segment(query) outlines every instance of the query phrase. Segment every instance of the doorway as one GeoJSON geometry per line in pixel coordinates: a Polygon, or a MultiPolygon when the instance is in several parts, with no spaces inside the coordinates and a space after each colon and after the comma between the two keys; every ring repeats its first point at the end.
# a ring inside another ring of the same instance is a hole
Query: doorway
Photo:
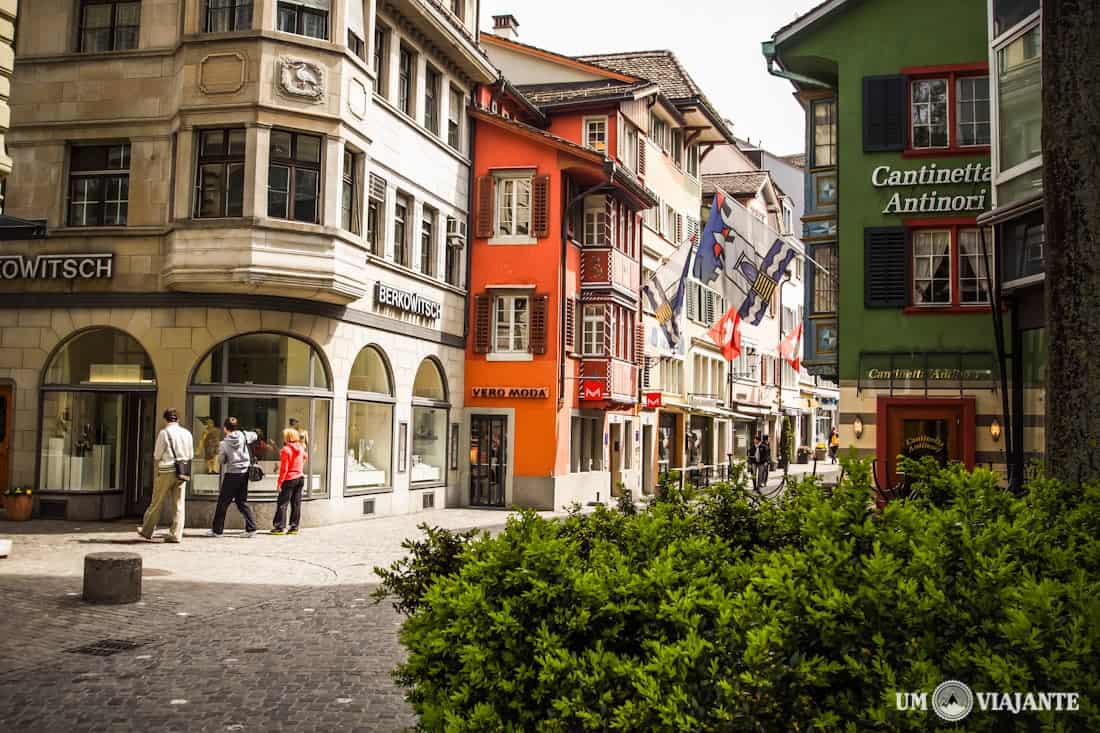
{"type": "Polygon", "coordinates": [[[610,433],[610,473],[611,491],[610,495],[613,497],[618,497],[622,494],[618,486],[621,481],[622,459],[622,425],[619,423],[611,423],[609,427],[610,433]]]}
{"type": "Polygon", "coordinates": [[[12,419],[13,415],[13,390],[11,386],[0,386],[0,492],[10,488],[10,458],[13,427],[12,419]]]}
{"type": "Polygon", "coordinates": [[[952,461],[962,462],[970,469],[974,465],[974,402],[973,398],[958,400],[933,400],[894,398],[880,400],[879,411],[885,427],[879,441],[879,457],[885,466],[885,486],[893,486],[897,481],[898,456],[916,459],[932,457],[943,466],[952,461]]]}
{"type": "Polygon", "coordinates": [[[644,494],[649,495],[653,494],[654,488],[654,479],[653,481],[655,457],[653,450],[653,425],[643,425],[642,432],[642,489],[644,494]]]}
{"type": "Polygon", "coordinates": [[[507,472],[507,417],[500,415],[471,415],[470,448],[470,506],[493,507],[504,507],[507,472]]]}

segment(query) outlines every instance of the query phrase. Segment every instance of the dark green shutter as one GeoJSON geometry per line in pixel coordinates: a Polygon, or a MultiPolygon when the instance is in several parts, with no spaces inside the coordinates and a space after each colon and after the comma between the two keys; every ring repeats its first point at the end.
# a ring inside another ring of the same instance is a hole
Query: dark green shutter
{"type": "Polygon", "coordinates": [[[907,109],[908,80],[906,76],[871,76],[863,78],[863,144],[865,152],[901,151],[907,147],[908,138],[907,109]]]}
{"type": "Polygon", "coordinates": [[[899,308],[908,305],[907,230],[903,227],[874,227],[864,229],[865,248],[864,255],[865,270],[864,274],[865,308],[899,308]]]}

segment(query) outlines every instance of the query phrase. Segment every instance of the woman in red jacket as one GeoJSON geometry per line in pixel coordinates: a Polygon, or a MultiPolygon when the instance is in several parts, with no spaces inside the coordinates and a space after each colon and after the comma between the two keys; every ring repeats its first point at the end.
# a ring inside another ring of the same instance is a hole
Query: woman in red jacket
{"type": "Polygon", "coordinates": [[[283,535],[286,524],[286,504],[291,503],[289,530],[284,533],[291,535],[298,534],[301,511],[302,491],[304,484],[303,469],[307,454],[302,444],[301,434],[293,428],[288,428],[283,431],[283,447],[280,452],[279,472],[277,482],[279,492],[272,535],[283,535]]]}

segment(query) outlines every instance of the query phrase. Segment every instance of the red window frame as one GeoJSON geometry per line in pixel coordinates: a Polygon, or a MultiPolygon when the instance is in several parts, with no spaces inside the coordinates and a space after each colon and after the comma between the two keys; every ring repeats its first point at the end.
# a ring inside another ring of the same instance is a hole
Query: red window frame
{"type": "Polygon", "coordinates": [[[906,86],[906,110],[907,142],[903,157],[949,156],[958,155],[981,155],[990,153],[991,145],[960,146],[958,142],[957,117],[957,88],[956,81],[961,78],[970,77],[989,76],[989,67],[988,62],[924,67],[910,67],[901,69],[901,73],[908,78],[906,86]],[[947,79],[948,87],[948,146],[941,148],[922,148],[918,149],[913,147],[912,102],[912,82],[925,79],[947,79]]]}
{"type": "MultiPolygon", "coordinates": [[[[932,314],[955,313],[971,314],[990,313],[992,305],[991,300],[985,303],[967,304],[961,302],[959,229],[982,229],[974,217],[946,217],[942,218],[907,219],[902,222],[907,230],[906,261],[908,294],[907,299],[910,303],[903,311],[908,314],[932,314]],[[950,304],[940,304],[918,305],[913,303],[914,284],[915,280],[913,244],[916,232],[928,230],[949,230],[950,241],[951,277],[950,279],[951,299],[950,304]]],[[[989,293],[992,299],[992,273],[987,273],[989,293]]],[[[987,242],[991,248],[993,243],[987,242]]]]}

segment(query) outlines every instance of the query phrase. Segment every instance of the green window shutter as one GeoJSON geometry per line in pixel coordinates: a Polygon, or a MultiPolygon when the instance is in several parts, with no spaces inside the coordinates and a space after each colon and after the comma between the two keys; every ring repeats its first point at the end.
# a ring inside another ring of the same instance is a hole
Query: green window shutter
{"type": "Polygon", "coordinates": [[[908,303],[909,283],[907,261],[907,230],[903,227],[873,227],[864,229],[864,273],[865,307],[871,309],[905,307],[908,303]]]}
{"type": "Polygon", "coordinates": [[[908,146],[908,106],[907,102],[908,86],[908,78],[900,75],[893,76],[871,76],[863,78],[863,142],[864,152],[902,151],[908,146]]]}

